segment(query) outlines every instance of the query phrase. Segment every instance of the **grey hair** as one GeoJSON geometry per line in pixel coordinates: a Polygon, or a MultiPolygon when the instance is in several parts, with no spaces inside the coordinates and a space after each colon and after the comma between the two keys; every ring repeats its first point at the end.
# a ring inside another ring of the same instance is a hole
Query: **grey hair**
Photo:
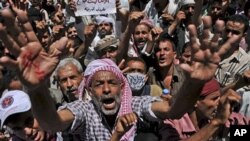
{"type": "Polygon", "coordinates": [[[58,77],[58,72],[60,69],[65,67],[66,65],[71,64],[72,64],[76,66],[78,71],[81,73],[83,72],[83,70],[82,66],[78,60],[74,58],[65,58],[61,60],[58,65],[54,72],[56,77],[58,77]]]}

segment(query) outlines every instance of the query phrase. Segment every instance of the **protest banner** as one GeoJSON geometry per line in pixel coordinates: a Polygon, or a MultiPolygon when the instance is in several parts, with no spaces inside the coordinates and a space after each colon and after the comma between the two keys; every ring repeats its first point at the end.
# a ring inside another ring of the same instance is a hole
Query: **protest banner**
{"type": "Polygon", "coordinates": [[[77,11],[75,13],[76,16],[93,15],[108,14],[116,13],[115,0],[74,0],[76,1],[76,5],[77,11]]]}

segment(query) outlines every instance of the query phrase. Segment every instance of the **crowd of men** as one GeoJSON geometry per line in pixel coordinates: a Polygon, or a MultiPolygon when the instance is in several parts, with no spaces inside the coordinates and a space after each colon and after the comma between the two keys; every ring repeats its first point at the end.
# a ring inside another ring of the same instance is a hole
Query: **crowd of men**
{"type": "Polygon", "coordinates": [[[115,0],[116,14],[108,14],[81,16],[76,16],[77,7],[75,0],[0,0],[0,7],[0,139],[6,141],[131,141],[167,141],[190,140],[194,141],[209,140],[230,140],[229,130],[231,125],[250,125],[250,118],[249,96],[250,90],[250,27],[250,0],[115,0]]]}

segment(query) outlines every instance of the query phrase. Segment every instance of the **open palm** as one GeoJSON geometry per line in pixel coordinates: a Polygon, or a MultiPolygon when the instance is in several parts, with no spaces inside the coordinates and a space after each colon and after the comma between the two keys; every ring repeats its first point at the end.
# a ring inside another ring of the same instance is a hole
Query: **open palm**
{"type": "Polygon", "coordinates": [[[211,40],[209,38],[209,32],[206,31],[210,29],[205,29],[203,33],[202,39],[198,40],[198,38],[196,28],[194,25],[189,25],[188,29],[189,29],[190,36],[190,40],[192,52],[192,61],[191,65],[187,64],[181,64],[181,66],[187,73],[187,77],[188,77],[192,80],[198,82],[205,82],[211,79],[214,75],[222,56],[223,55],[232,47],[235,42],[239,40],[240,37],[236,35],[230,38],[229,38],[220,48],[218,43],[219,35],[215,34],[211,40]]]}
{"type": "Polygon", "coordinates": [[[28,18],[24,11],[20,10],[16,8],[13,8],[13,11],[8,9],[2,10],[1,14],[3,18],[0,24],[0,38],[3,42],[5,47],[16,57],[16,59],[12,59],[6,56],[0,57],[0,63],[9,68],[16,70],[19,76],[23,83],[27,86],[35,86],[39,84],[45,80],[52,73],[56,66],[59,61],[59,58],[62,52],[65,47],[67,42],[67,38],[63,38],[56,42],[52,44],[50,48],[53,50],[49,54],[45,52],[35,34],[30,23],[29,24],[28,18]]]}

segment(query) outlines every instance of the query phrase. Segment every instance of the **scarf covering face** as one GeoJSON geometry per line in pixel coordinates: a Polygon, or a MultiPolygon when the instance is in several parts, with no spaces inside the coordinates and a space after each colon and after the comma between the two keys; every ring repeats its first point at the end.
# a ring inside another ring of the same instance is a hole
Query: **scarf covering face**
{"type": "MultiPolygon", "coordinates": [[[[120,108],[118,114],[118,116],[121,116],[125,114],[131,113],[132,111],[131,103],[132,99],[132,93],[128,83],[126,79],[121,71],[118,67],[112,60],[108,59],[99,59],[92,61],[87,67],[84,73],[84,79],[85,87],[88,88],[89,88],[93,77],[96,72],[101,71],[109,71],[115,74],[118,79],[123,83],[122,95],[120,108]]],[[[126,132],[126,134],[122,137],[121,141],[128,141],[131,136],[134,136],[135,132],[135,126],[133,126],[130,130],[126,132]]]]}

